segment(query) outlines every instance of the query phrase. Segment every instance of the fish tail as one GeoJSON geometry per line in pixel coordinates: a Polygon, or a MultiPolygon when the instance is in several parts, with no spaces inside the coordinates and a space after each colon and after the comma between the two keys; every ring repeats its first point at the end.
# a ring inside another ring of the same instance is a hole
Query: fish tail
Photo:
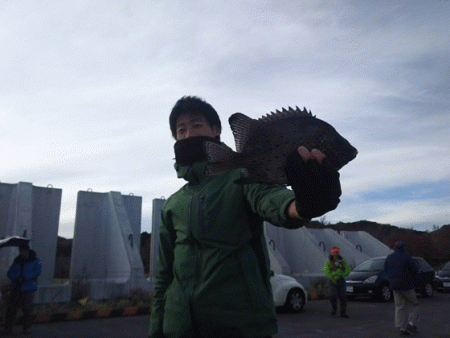
{"type": "Polygon", "coordinates": [[[225,172],[231,169],[239,168],[239,165],[237,163],[237,153],[222,146],[216,143],[212,142],[205,142],[205,148],[207,156],[208,164],[206,170],[206,175],[217,175],[225,172]]]}

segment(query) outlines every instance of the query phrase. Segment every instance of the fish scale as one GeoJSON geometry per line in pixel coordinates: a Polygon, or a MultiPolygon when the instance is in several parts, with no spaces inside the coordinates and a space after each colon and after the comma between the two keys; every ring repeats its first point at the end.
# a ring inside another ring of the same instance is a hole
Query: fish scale
{"type": "Polygon", "coordinates": [[[284,169],[287,155],[301,146],[305,146],[308,150],[317,149],[323,152],[334,167],[338,170],[356,157],[358,151],[330,125],[312,115],[311,111],[301,110],[297,107],[293,110],[290,106],[288,109],[277,110],[258,119],[253,119],[241,113],[235,113],[228,119],[235,139],[236,152],[213,142],[205,142],[208,164],[206,171],[206,175],[216,175],[232,169],[242,168],[242,176],[240,183],[288,184],[284,169]]]}

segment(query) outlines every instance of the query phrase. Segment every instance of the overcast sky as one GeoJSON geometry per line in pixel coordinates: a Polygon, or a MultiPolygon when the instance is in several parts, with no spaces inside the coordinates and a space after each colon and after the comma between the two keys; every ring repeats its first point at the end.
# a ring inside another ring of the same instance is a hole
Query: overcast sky
{"type": "Polygon", "coordinates": [[[142,231],[151,232],[152,200],[163,196],[167,198],[186,182],[175,177],[173,141],[168,124],[168,115],[175,102],[184,95],[198,95],[213,105],[221,117],[223,126],[222,140],[235,149],[227,118],[236,111],[257,118],[282,107],[305,107],[318,117],[331,124],[359,150],[358,157],[340,170],[343,193],[339,207],[325,216],[330,223],[364,220],[423,230],[450,223],[450,1],[318,1],[212,0],[190,1],[178,0],[124,1],[0,1],[0,182],[7,183],[30,182],[37,186],[62,188],[62,197],[59,236],[73,238],[77,191],[91,189],[95,192],[118,191],[125,195],[132,193],[143,198],[142,231]]]}

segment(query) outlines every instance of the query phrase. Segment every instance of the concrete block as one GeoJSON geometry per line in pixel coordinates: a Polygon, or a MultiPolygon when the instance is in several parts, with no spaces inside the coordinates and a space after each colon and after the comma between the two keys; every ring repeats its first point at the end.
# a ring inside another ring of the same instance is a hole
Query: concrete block
{"type": "Polygon", "coordinates": [[[164,203],[166,201],[163,197],[158,199],[153,199],[152,222],[152,231],[150,251],[150,260],[149,275],[149,279],[153,286],[156,272],[156,263],[158,258],[159,242],[159,230],[161,223],[161,211],[164,203]]]}
{"type": "Polygon", "coordinates": [[[62,303],[68,303],[71,299],[71,289],[72,291],[71,285],[68,284],[64,285],[48,285],[40,286],[36,292],[34,302],[36,304],[62,303]]]}
{"type": "MultiPolygon", "coordinates": [[[[329,256],[331,247],[336,246],[340,248],[342,256],[346,259],[351,268],[370,258],[385,254],[389,254],[389,249],[382,243],[367,233],[362,231],[354,232],[347,231],[340,234],[336,231],[331,229],[314,229],[303,227],[296,229],[286,229],[274,226],[269,223],[265,223],[266,237],[269,249],[274,249],[283,257],[291,271],[291,275],[306,286],[316,279],[325,277],[323,269],[329,256]]],[[[275,257],[278,262],[281,260],[275,257]]],[[[284,271],[289,271],[285,267],[284,271]]]]}
{"type": "MultiPolygon", "coordinates": [[[[18,236],[31,239],[30,246],[36,252],[38,257],[42,260],[42,273],[38,280],[40,285],[52,285],[54,272],[57,239],[61,202],[62,190],[51,187],[35,187],[30,183],[20,182],[17,184],[12,184],[0,183],[0,238],[14,236],[18,236]]],[[[18,248],[4,248],[0,250],[0,279],[5,280],[7,271],[14,259],[18,254],[18,248]]]]}
{"type": "Polygon", "coordinates": [[[134,196],[123,196],[118,192],[100,193],[80,191],[78,194],[74,236],[72,250],[70,279],[74,285],[85,285],[89,296],[94,299],[108,299],[122,295],[126,295],[135,285],[149,291],[149,283],[145,280],[143,266],[140,254],[141,210],[142,198],[134,196]]]}
{"type": "Polygon", "coordinates": [[[357,265],[370,258],[367,254],[356,249],[355,245],[342,236],[336,231],[332,229],[313,229],[309,228],[308,230],[314,237],[316,241],[320,246],[324,248],[327,255],[328,256],[332,247],[335,246],[340,248],[340,253],[346,260],[351,268],[353,268],[357,265]]]}
{"type": "Polygon", "coordinates": [[[364,253],[371,257],[386,256],[392,253],[394,251],[384,244],[368,233],[364,231],[341,231],[340,234],[342,236],[352,243],[356,249],[363,253],[364,253]]]}

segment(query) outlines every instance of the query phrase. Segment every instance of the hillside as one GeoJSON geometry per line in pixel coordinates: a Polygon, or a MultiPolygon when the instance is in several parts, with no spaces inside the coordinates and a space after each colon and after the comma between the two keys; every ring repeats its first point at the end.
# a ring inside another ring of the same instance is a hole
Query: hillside
{"type": "MultiPolygon", "coordinates": [[[[329,224],[316,221],[313,221],[306,225],[308,228],[326,228],[333,229],[337,231],[365,231],[386,245],[392,247],[395,242],[400,239],[405,242],[408,253],[414,256],[419,256],[424,258],[435,268],[450,260],[450,225],[445,225],[434,231],[430,232],[418,231],[411,229],[406,229],[397,227],[387,224],[381,224],[363,220],[358,222],[329,224]]],[[[55,278],[68,278],[70,273],[70,259],[72,243],[72,239],[67,239],[62,237],[58,237],[57,246],[57,254],[55,266],[55,278]]],[[[150,250],[151,234],[144,232],[141,235],[141,248],[140,252],[146,274],[148,273],[150,257],[150,250]]]]}

